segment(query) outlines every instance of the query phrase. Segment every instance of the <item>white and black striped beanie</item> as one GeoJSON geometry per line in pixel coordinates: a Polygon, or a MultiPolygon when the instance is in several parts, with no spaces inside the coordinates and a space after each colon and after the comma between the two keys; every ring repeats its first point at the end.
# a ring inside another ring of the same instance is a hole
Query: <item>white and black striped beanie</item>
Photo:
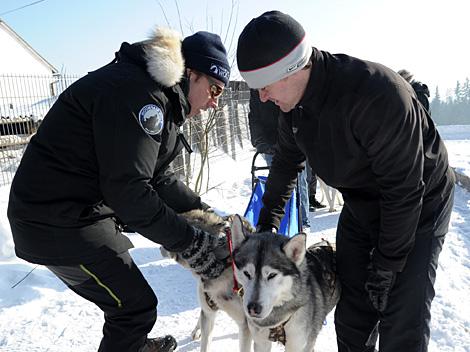
{"type": "Polygon", "coordinates": [[[299,22],[288,15],[278,11],[271,11],[265,13],[258,17],[251,20],[243,30],[238,40],[237,55],[237,62],[239,71],[241,75],[245,80],[250,88],[259,89],[284,78],[300,70],[307,64],[312,53],[312,48],[307,39],[305,31],[299,22]]]}

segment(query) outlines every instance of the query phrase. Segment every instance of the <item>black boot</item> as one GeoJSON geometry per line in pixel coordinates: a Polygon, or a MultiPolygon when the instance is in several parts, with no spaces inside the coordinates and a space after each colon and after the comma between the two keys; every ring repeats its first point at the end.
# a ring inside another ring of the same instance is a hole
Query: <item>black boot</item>
{"type": "Polygon", "coordinates": [[[315,197],[311,197],[310,199],[309,197],[309,208],[311,208],[308,210],[313,211],[315,211],[315,209],[319,209],[324,208],[327,206],[322,204],[318,201],[317,201],[315,197]],[[311,210],[310,209],[312,209],[314,210],[311,210]]]}
{"type": "Polygon", "coordinates": [[[177,343],[174,337],[170,335],[165,335],[167,336],[147,339],[144,345],[138,352],[172,352],[177,348],[177,343]]]}

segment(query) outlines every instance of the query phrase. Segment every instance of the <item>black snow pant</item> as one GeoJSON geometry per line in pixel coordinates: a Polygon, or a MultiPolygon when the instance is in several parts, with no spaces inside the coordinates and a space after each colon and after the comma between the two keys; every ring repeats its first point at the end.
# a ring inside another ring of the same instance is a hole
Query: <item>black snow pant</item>
{"type": "Polygon", "coordinates": [[[96,304],[104,313],[105,322],[103,328],[103,336],[98,352],[137,352],[143,345],[156,320],[156,309],[158,301],[153,291],[132,259],[127,251],[118,255],[97,262],[70,266],[46,266],[72,290],[83,298],[96,304]]]}
{"type": "Polygon", "coordinates": [[[387,308],[382,314],[376,311],[372,305],[365,289],[365,283],[367,276],[367,267],[370,262],[370,253],[376,242],[376,237],[359,223],[346,203],[340,216],[337,232],[337,270],[342,286],[342,293],[335,312],[335,324],[337,336],[338,352],[371,352],[375,350],[375,341],[371,343],[371,334],[378,321],[379,343],[379,352],[426,352],[430,336],[430,317],[431,303],[435,294],[434,287],[438,258],[444,242],[445,234],[442,229],[447,229],[452,208],[453,198],[451,194],[440,215],[434,231],[423,233],[419,228],[416,234],[414,247],[408,256],[406,264],[402,272],[397,273],[396,280],[389,297],[387,308]]]}

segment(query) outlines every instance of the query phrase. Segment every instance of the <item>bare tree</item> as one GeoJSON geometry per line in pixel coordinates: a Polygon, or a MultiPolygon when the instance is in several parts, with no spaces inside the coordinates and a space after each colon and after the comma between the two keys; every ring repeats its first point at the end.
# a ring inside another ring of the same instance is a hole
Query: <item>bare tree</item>
{"type": "MultiPolygon", "coordinates": [[[[222,108],[218,108],[209,111],[201,116],[193,118],[188,122],[189,127],[185,128],[185,132],[189,132],[189,139],[192,146],[197,152],[192,154],[184,153],[184,162],[179,162],[180,166],[184,164],[185,183],[189,184],[193,176],[195,177],[194,186],[194,191],[199,194],[208,190],[210,177],[210,161],[209,157],[210,145],[210,137],[213,133],[217,125],[217,130],[215,134],[219,136],[223,135],[226,144],[228,135],[224,121],[224,113],[222,108]],[[195,162],[198,155],[200,158],[200,163],[195,162]]],[[[239,1],[231,0],[231,7],[227,25],[224,24],[223,10],[221,14],[220,37],[222,38],[227,51],[229,60],[233,69],[235,62],[235,49],[233,45],[238,16],[239,1]]],[[[214,20],[206,7],[206,29],[213,32],[214,20]]],[[[178,17],[179,27],[183,35],[183,20],[177,0],[174,1],[178,17]]],[[[159,0],[157,1],[169,27],[170,25],[165,10],[159,0]]],[[[189,32],[194,33],[194,23],[186,21],[189,32]]],[[[231,149],[233,152],[233,145],[231,149]]]]}

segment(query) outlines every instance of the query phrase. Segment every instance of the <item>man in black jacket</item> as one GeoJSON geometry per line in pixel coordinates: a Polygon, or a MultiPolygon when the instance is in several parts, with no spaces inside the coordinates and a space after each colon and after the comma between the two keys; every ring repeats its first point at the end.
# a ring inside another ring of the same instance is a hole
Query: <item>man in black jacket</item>
{"type": "Polygon", "coordinates": [[[31,262],[45,265],[77,294],[94,303],[104,312],[105,322],[99,351],[148,352],[174,351],[177,342],[170,336],[152,339],[146,338],[156,320],[157,298],[128,253],[133,244],[122,233],[121,223],[170,250],[180,252],[202,277],[218,277],[225,265],[216,259],[213,250],[218,244],[217,239],[189,225],[178,213],[202,207],[201,199],[167,170],[170,163],[183,147],[182,138],[179,129],[185,118],[194,116],[202,110],[217,106],[217,101],[229,79],[230,69],[223,44],[217,34],[199,32],[182,40],[178,33],[160,27],[149,40],[133,44],[123,43],[113,62],[89,74],[73,84],[59,96],[28,146],[12,184],[8,212],[17,256],[31,262]]]}
{"type": "Polygon", "coordinates": [[[258,90],[251,89],[250,94],[248,119],[251,139],[251,144],[255,147],[257,152],[261,154],[266,161],[267,165],[270,166],[277,139],[278,117],[280,112],[278,107],[274,103],[269,101],[265,102],[260,101],[258,90]]]}
{"type": "Polygon", "coordinates": [[[377,322],[380,336],[379,348],[381,352],[398,351],[426,351],[430,332],[429,328],[431,303],[434,296],[434,284],[438,259],[448,227],[453,201],[454,175],[449,167],[446,149],[428,113],[419,102],[413,89],[401,76],[384,66],[345,55],[333,55],[310,46],[301,25],[291,17],[273,10],[252,20],[244,29],[238,41],[237,58],[239,71],[250,87],[258,89],[262,101],[272,100],[284,113],[280,121],[278,149],[273,159],[258,225],[267,230],[278,227],[284,204],[293,186],[299,169],[303,167],[306,158],[319,177],[342,192],[344,203],[337,230],[337,271],[342,284],[342,294],[335,312],[338,352],[374,351],[377,322]]]}

